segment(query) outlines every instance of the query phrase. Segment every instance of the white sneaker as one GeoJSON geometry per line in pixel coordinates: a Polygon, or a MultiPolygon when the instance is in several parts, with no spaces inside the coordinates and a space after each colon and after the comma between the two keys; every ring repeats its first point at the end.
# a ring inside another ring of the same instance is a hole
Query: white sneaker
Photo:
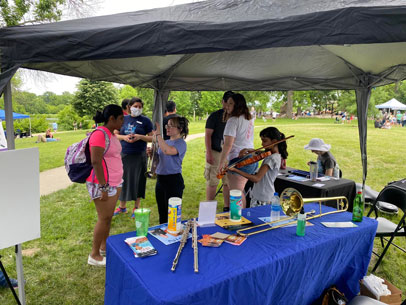
{"type": "Polygon", "coordinates": [[[103,260],[99,261],[94,259],[89,255],[88,260],[88,264],[93,266],[104,267],[106,266],[106,259],[107,258],[103,257],[103,260]]]}

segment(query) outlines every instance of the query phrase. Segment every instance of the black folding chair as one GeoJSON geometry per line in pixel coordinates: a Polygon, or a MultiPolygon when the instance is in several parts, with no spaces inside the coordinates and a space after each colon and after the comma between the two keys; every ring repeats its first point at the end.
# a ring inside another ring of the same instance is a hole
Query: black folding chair
{"type": "Polygon", "coordinates": [[[395,237],[406,237],[406,227],[405,223],[406,211],[406,180],[401,180],[387,185],[378,195],[367,216],[369,216],[373,212],[375,213],[375,217],[378,222],[378,226],[375,238],[380,238],[383,249],[383,253],[379,254],[374,252],[373,253],[378,256],[378,260],[373,269],[372,274],[377,269],[388,249],[392,244],[397,248],[406,253],[406,250],[395,244],[393,241],[395,237]],[[382,211],[383,204],[393,204],[403,211],[403,215],[398,223],[396,224],[386,218],[378,217],[378,211],[382,211]],[[386,246],[384,243],[386,240],[386,246]]]}

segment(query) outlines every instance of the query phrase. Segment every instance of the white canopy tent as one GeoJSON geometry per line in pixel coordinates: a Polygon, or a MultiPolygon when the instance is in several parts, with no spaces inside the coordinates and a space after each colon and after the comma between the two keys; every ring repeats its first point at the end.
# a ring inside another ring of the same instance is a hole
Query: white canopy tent
{"type": "Polygon", "coordinates": [[[406,105],[404,104],[403,104],[396,99],[394,98],[392,98],[392,99],[382,104],[376,105],[375,107],[379,109],[384,109],[401,110],[406,110],[406,105]]]}

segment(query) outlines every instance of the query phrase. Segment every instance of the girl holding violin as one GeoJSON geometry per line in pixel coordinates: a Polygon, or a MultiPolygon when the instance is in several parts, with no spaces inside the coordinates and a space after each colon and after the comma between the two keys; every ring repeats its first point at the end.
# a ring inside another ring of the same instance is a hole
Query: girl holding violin
{"type": "MultiPolygon", "coordinates": [[[[218,175],[224,175],[224,169],[228,164],[232,164],[239,159],[239,152],[245,148],[253,148],[254,132],[254,122],[247,106],[245,98],[242,94],[234,94],[230,97],[229,97],[225,106],[224,121],[226,121],[226,125],[224,131],[224,143],[218,168],[218,175]]],[[[231,172],[226,173],[229,183],[229,189],[237,189],[243,192],[247,180],[244,176],[231,172]]],[[[257,163],[253,163],[240,168],[240,171],[250,174],[254,173],[257,167],[257,163]]],[[[244,194],[242,199],[244,209],[246,204],[246,202],[244,194]]],[[[225,206],[229,206],[229,202],[225,202],[225,206]]]]}
{"type": "MultiPolygon", "coordinates": [[[[269,204],[275,191],[274,182],[278,174],[281,164],[282,159],[286,159],[288,155],[286,141],[283,141],[265,150],[265,151],[253,156],[254,160],[257,156],[258,161],[263,159],[262,165],[256,174],[249,174],[237,168],[231,168],[228,170],[237,173],[255,183],[254,184],[251,195],[251,207],[256,206],[269,204]]],[[[262,140],[262,146],[267,146],[281,140],[285,139],[285,135],[276,128],[274,127],[268,127],[260,132],[261,142],[262,140]]],[[[252,152],[252,149],[245,149],[240,152],[240,155],[248,154],[252,152]]]]}

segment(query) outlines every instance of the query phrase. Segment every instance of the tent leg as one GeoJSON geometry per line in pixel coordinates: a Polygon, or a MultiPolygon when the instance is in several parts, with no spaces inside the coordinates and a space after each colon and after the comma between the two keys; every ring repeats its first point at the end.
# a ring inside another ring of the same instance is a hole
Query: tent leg
{"type": "Polygon", "coordinates": [[[154,92],[154,102],[153,119],[153,123],[157,122],[159,123],[161,127],[161,131],[164,132],[162,124],[163,124],[163,115],[165,111],[166,103],[168,99],[170,91],[169,90],[165,90],[155,89],[154,92]]]}
{"type": "Polygon", "coordinates": [[[15,148],[14,130],[13,119],[12,101],[11,84],[9,80],[4,90],[4,102],[5,114],[7,137],[7,142],[8,150],[14,150],[15,148]]]}
{"type": "Polygon", "coordinates": [[[371,89],[367,86],[357,89],[356,90],[357,114],[358,120],[358,124],[359,136],[361,155],[361,159],[363,170],[363,176],[362,195],[364,200],[364,191],[365,183],[367,175],[367,122],[368,106],[370,98],[371,93],[371,89]]]}

